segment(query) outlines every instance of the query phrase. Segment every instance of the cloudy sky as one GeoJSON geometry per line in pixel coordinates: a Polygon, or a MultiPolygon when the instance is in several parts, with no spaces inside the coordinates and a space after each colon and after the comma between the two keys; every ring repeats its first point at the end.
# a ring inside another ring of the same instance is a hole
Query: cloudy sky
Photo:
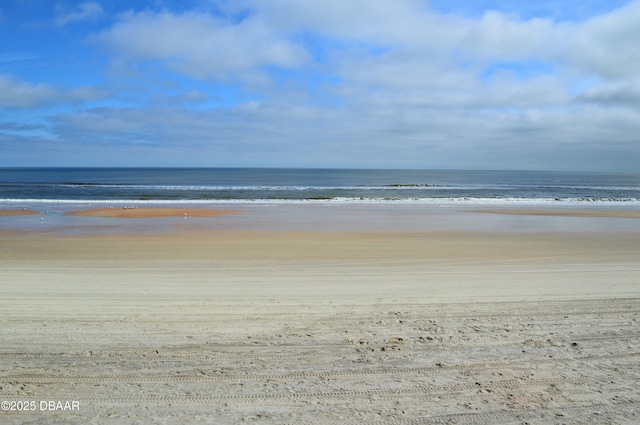
{"type": "Polygon", "coordinates": [[[108,0],[100,1],[3,0],[0,4],[0,166],[243,166],[582,170],[640,171],[640,0],[198,0],[164,1],[108,0]]]}

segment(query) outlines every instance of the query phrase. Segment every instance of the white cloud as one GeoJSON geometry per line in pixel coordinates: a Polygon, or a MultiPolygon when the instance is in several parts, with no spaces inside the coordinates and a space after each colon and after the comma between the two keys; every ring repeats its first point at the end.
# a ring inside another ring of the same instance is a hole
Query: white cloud
{"type": "Polygon", "coordinates": [[[604,84],[587,88],[577,98],[578,101],[590,102],[606,106],[619,106],[640,109],[640,80],[632,82],[616,83],[604,84]]]}
{"type": "Polygon", "coordinates": [[[298,31],[310,31],[332,40],[411,52],[414,65],[417,58],[435,61],[455,57],[460,62],[448,61],[459,68],[460,63],[478,62],[534,60],[552,62],[561,66],[569,66],[583,73],[594,73],[605,78],[613,78],[637,75],[640,56],[636,41],[640,39],[640,1],[635,0],[620,8],[579,23],[532,18],[524,19],[494,11],[487,11],[480,19],[438,14],[426,8],[425,3],[412,0],[357,0],[346,2],[338,0],[314,1],[277,0],[268,2],[255,1],[250,4],[258,14],[275,29],[285,32],[298,31]]]}
{"type": "Polygon", "coordinates": [[[15,109],[36,108],[59,103],[79,102],[92,101],[104,98],[109,94],[104,91],[95,87],[86,86],[73,89],[68,89],[48,84],[33,84],[18,80],[10,76],[0,74],[0,107],[15,109]]]}
{"type": "Polygon", "coordinates": [[[526,59],[534,56],[538,56],[551,44],[554,33],[554,23],[549,20],[535,19],[520,21],[497,12],[486,12],[479,22],[467,22],[468,28],[464,37],[461,41],[462,45],[472,57],[484,60],[497,60],[502,61],[526,59]]]}
{"type": "MultiPolygon", "coordinates": [[[[430,10],[425,2],[414,0],[329,0],[317,1],[275,0],[267,2],[247,0],[229,5],[231,17],[234,10],[245,12],[245,19],[239,20],[193,12],[178,14],[167,12],[128,13],[97,38],[110,46],[119,58],[137,61],[158,61],[173,71],[196,79],[261,83],[263,91],[278,69],[294,70],[312,67],[341,82],[328,88],[334,96],[342,96],[344,102],[360,104],[377,100],[397,98],[412,99],[419,105],[453,102],[450,106],[482,107],[483,98],[487,107],[506,104],[513,99],[516,107],[569,104],[570,91],[575,79],[601,78],[626,78],[639,75],[635,64],[640,63],[640,52],[633,41],[640,39],[640,1],[635,1],[622,8],[580,23],[555,22],[550,19],[523,19],[489,10],[479,18],[443,15],[430,10]],[[542,65],[538,71],[485,81],[483,72],[497,63],[508,63],[525,70],[534,62],[542,65]],[[320,62],[313,63],[313,54],[322,56],[320,62]]],[[[277,97],[285,95],[271,90],[270,95],[277,97]]]]}
{"type": "Polygon", "coordinates": [[[133,109],[106,108],[89,110],[82,114],[57,116],[56,134],[63,143],[91,143],[109,150],[115,159],[123,150],[136,153],[131,159],[144,158],[162,165],[237,166],[329,166],[503,168],[579,169],[588,163],[591,170],[622,169],[631,170],[640,158],[635,135],[640,133],[637,114],[630,111],[613,111],[594,106],[568,110],[538,108],[474,111],[461,108],[425,107],[389,105],[353,108],[347,112],[328,108],[295,106],[276,107],[254,102],[233,108],[198,111],[165,108],[133,109]]]}
{"type": "Polygon", "coordinates": [[[10,108],[29,108],[36,107],[52,103],[58,96],[58,90],[53,86],[46,84],[32,84],[20,81],[5,75],[0,74],[0,106],[10,108]]]}
{"type": "Polygon", "coordinates": [[[640,77],[640,50],[638,46],[640,38],[640,1],[636,0],[623,7],[580,24],[569,24],[561,26],[556,42],[560,47],[556,49],[559,55],[556,59],[563,61],[581,71],[593,74],[605,79],[613,79],[636,78],[640,77]]]}
{"type": "Polygon", "coordinates": [[[70,23],[97,19],[102,16],[104,12],[100,4],[93,2],[83,2],[74,9],[58,13],[55,22],[57,26],[64,26],[70,23]]]}
{"type": "MultiPolygon", "coordinates": [[[[605,14],[573,22],[493,11],[456,16],[437,13],[424,0],[241,0],[225,3],[225,15],[202,12],[130,12],[119,16],[113,25],[92,39],[110,47],[112,69],[120,71],[116,79],[122,95],[117,101],[129,107],[93,109],[55,117],[52,128],[60,144],[69,144],[75,151],[96,146],[106,155],[95,160],[119,163],[123,150],[142,154],[129,156],[132,161],[148,160],[147,165],[344,166],[495,168],[633,169],[640,162],[638,109],[640,104],[640,50],[635,46],[640,38],[640,0],[605,14]]],[[[71,89],[45,84],[35,84],[0,75],[0,107],[24,108],[98,98],[102,93],[94,86],[71,89]]]]}
{"type": "Polygon", "coordinates": [[[295,67],[301,65],[308,59],[304,49],[279,36],[257,19],[249,19],[236,23],[222,20],[207,14],[191,12],[178,15],[167,12],[155,13],[147,12],[138,14],[130,13],[125,15],[110,29],[100,35],[99,39],[109,45],[117,55],[134,60],[159,60],[165,62],[168,67],[188,76],[201,79],[227,79],[240,74],[245,76],[260,72],[261,67],[295,67]]]}
{"type": "MultiPolygon", "coordinates": [[[[428,29],[423,26],[432,15],[427,8],[425,2],[414,0],[355,0],[347,1],[335,0],[313,1],[277,0],[266,2],[255,0],[246,2],[251,9],[274,27],[286,31],[310,30],[325,36],[372,42],[390,43],[388,42],[414,40],[428,29]]],[[[434,21],[430,24],[439,24],[434,21]]]]}
{"type": "Polygon", "coordinates": [[[273,27],[285,32],[305,31],[314,32],[331,40],[366,44],[380,47],[408,49],[416,53],[439,52],[449,52],[453,49],[481,57],[517,58],[531,54],[548,42],[553,23],[549,20],[535,19],[521,21],[516,18],[493,11],[487,11],[480,20],[439,14],[429,9],[426,2],[414,0],[355,0],[347,2],[339,0],[313,1],[300,2],[295,0],[277,0],[268,2],[255,1],[251,3],[253,10],[273,27]]]}

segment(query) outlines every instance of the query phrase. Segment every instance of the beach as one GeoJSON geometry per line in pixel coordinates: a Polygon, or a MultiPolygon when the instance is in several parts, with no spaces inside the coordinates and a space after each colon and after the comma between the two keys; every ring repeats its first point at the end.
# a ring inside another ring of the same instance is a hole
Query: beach
{"type": "Polygon", "coordinates": [[[0,371],[2,408],[0,423],[156,424],[212,423],[299,424],[387,423],[410,424],[639,423],[640,371],[640,232],[637,211],[587,208],[577,211],[537,208],[533,210],[418,207],[414,206],[280,205],[199,210],[144,208],[122,218],[122,209],[79,209],[43,218],[24,216],[4,218],[38,223],[0,230],[0,266],[2,270],[0,371]]]}

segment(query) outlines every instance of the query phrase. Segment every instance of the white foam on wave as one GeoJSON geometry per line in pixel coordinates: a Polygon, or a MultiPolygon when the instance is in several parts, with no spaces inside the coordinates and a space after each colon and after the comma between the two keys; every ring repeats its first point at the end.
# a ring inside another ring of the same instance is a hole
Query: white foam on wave
{"type": "Polygon", "coordinates": [[[242,191],[298,191],[321,190],[358,190],[362,191],[379,190],[426,190],[449,189],[457,190],[460,189],[477,189],[479,186],[462,186],[419,184],[380,185],[372,186],[367,185],[357,186],[307,186],[294,185],[276,186],[272,185],[254,186],[197,185],[112,185],[108,184],[92,185],[56,184],[52,187],[61,187],[80,190],[87,189],[104,189],[149,190],[194,191],[221,191],[225,192],[242,191]]]}
{"type": "Polygon", "coordinates": [[[121,206],[132,205],[174,205],[183,204],[206,205],[231,204],[368,204],[421,204],[444,205],[545,205],[616,206],[626,205],[633,206],[640,205],[640,198],[601,199],[595,198],[495,198],[447,197],[399,198],[335,197],[331,198],[305,199],[199,199],[193,200],[189,199],[169,200],[156,199],[148,200],[131,200],[123,199],[101,200],[65,199],[0,199],[0,204],[14,205],[53,205],[57,204],[64,205],[88,206],[95,205],[121,206]]]}

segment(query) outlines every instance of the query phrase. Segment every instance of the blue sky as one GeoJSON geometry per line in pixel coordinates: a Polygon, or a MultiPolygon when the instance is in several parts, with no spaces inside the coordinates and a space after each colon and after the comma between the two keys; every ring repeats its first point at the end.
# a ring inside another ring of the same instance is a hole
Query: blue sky
{"type": "Polygon", "coordinates": [[[0,5],[0,166],[224,166],[586,170],[640,171],[640,1],[596,0],[535,1],[479,0],[286,0],[94,1],[4,0],[0,5]]]}

